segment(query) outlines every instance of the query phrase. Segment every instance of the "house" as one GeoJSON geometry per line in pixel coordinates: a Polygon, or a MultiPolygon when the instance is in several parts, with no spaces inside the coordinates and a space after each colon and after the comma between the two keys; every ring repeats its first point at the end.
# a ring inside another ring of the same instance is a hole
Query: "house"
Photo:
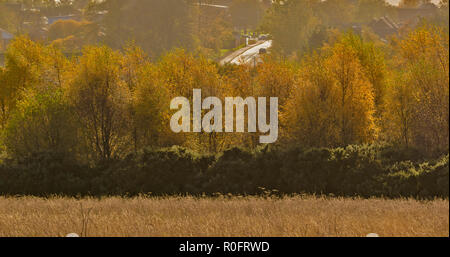
{"type": "Polygon", "coordinates": [[[400,23],[407,24],[415,23],[422,18],[431,18],[437,15],[438,15],[439,9],[436,5],[430,2],[429,3],[425,3],[420,5],[420,6],[413,8],[401,7],[403,8],[398,8],[397,13],[398,11],[398,19],[400,23]]]}
{"type": "Polygon", "coordinates": [[[11,33],[5,30],[0,28],[0,50],[4,50],[12,39],[14,38],[14,35],[11,33]]]}
{"type": "Polygon", "coordinates": [[[20,13],[23,9],[23,4],[21,3],[7,2],[3,2],[5,3],[0,3],[0,7],[4,7],[8,9],[10,11],[16,13],[20,13]]]}
{"type": "Polygon", "coordinates": [[[383,39],[385,39],[390,36],[398,33],[400,26],[392,20],[387,16],[383,16],[383,17],[372,19],[374,20],[367,25],[373,30],[374,34],[375,33],[383,39]]]}
{"type": "Polygon", "coordinates": [[[14,35],[5,30],[0,28],[0,66],[3,66],[4,64],[5,58],[4,51],[5,51],[7,46],[9,43],[14,37],[14,35]]]}
{"type": "Polygon", "coordinates": [[[49,26],[56,22],[61,20],[64,21],[69,20],[73,20],[80,21],[81,19],[82,18],[78,15],[70,14],[71,15],[57,16],[46,17],[47,19],[47,25],[49,26]]]}
{"type": "Polygon", "coordinates": [[[97,11],[94,13],[90,15],[88,20],[93,22],[96,23],[101,23],[104,19],[108,12],[107,10],[103,10],[101,11],[97,11]]]}

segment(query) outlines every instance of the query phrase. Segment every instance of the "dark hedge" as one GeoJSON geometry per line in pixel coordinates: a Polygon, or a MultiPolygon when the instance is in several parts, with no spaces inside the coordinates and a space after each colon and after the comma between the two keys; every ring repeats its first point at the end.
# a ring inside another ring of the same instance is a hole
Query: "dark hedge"
{"type": "Polygon", "coordinates": [[[279,195],[294,194],[322,194],[326,195],[370,197],[380,196],[393,198],[400,197],[429,198],[439,197],[448,198],[449,192],[449,154],[434,160],[426,160],[417,151],[398,149],[391,146],[366,145],[332,149],[306,149],[298,148],[290,149],[262,148],[252,151],[234,148],[217,155],[200,155],[180,147],[164,149],[147,149],[137,154],[131,154],[121,160],[113,160],[93,166],[84,165],[70,158],[53,153],[41,153],[17,160],[4,160],[0,166],[0,195],[25,195],[46,196],[53,195],[76,196],[106,196],[110,195],[131,196],[140,194],[163,195],[209,195],[222,194],[245,195],[275,194],[279,195]]]}

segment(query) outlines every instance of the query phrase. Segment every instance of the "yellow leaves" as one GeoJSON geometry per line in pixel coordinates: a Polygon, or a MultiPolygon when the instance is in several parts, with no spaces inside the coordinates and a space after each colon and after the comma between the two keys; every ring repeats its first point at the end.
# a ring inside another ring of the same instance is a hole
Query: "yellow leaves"
{"type": "Polygon", "coordinates": [[[32,41],[28,38],[23,36],[17,38],[10,44],[6,53],[6,66],[9,72],[10,70],[10,75],[14,77],[16,81],[20,81],[16,87],[25,88],[32,83],[37,82],[40,78],[40,74],[45,68],[46,62],[44,52],[45,51],[43,46],[37,43],[32,41]]]}
{"type": "Polygon", "coordinates": [[[171,116],[169,104],[174,97],[182,96],[191,99],[193,89],[201,89],[203,97],[215,96],[222,100],[226,97],[278,97],[280,105],[281,133],[284,140],[311,146],[338,146],[350,144],[372,142],[379,138],[379,127],[383,128],[383,140],[398,142],[408,145],[422,146],[428,150],[448,148],[449,87],[448,34],[440,28],[424,25],[399,42],[391,67],[387,68],[383,49],[351,33],[339,35],[317,53],[302,57],[301,64],[278,59],[274,56],[266,56],[261,64],[255,67],[245,65],[235,66],[222,66],[202,56],[178,48],[169,52],[153,63],[147,54],[134,44],[129,44],[123,52],[115,51],[108,47],[87,46],[80,57],[69,59],[54,45],[44,46],[25,37],[18,37],[8,48],[5,68],[0,69],[0,114],[2,129],[10,121],[11,113],[17,110],[17,102],[30,110],[39,108],[27,108],[40,100],[36,96],[52,90],[61,90],[65,101],[69,100],[79,122],[76,132],[83,135],[80,141],[87,154],[97,154],[101,160],[119,156],[133,147],[137,150],[145,146],[185,145],[198,150],[219,151],[230,146],[242,145],[255,147],[257,142],[253,139],[259,135],[239,134],[200,134],[184,135],[171,132],[169,124],[171,116]],[[21,92],[30,90],[34,95],[26,95],[21,92]]]}
{"type": "Polygon", "coordinates": [[[95,155],[98,160],[106,160],[116,156],[120,156],[124,151],[129,149],[128,139],[130,124],[130,113],[131,91],[122,78],[122,69],[123,57],[120,53],[105,46],[101,47],[85,47],[83,54],[79,59],[71,81],[67,90],[67,94],[79,120],[89,153],[95,155]]]}
{"type": "Polygon", "coordinates": [[[181,96],[191,98],[193,89],[201,89],[207,95],[213,95],[220,92],[220,80],[216,65],[202,56],[196,57],[189,53],[186,53],[184,50],[178,49],[166,55],[165,55],[159,63],[158,67],[162,73],[168,84],[170,91],[172,97],[181,96]]]}
{"type": "Polygon", "coordinates": [[[227,92],[227,96],[239,97],[237,96],[243,97],[252,96],[254,92],[255,87],[255,83],[254,78],[251,72],[251,67],[247,65],[229,65],[222,69],[227,69],[221,73],[223,73],[222,78],[225,83],[229,85],[229,89],[227,92]]]}
{"type": "Polygon", "coordinates": [[[68,153],[73,150],[77,142],[76,135],[76,128],[68,105],[64,98],[60,88],[31,88],[26,90],[21,94],[21,99],[17,104],[17,106],[8,121],[5,131],[5,143],[10,154],[17,156],[24,156],[43,151],[51,151],[61,153],[68,153]]]}
{"type": "Polygon", "coordinates": [[[289,64],[285,62],[280,62],[269,58],[265,58],[264,62],[257,67],[257,71],[256,82],[258,86],[258,90],[254,93],[259,93],[259,96],[279,97],[279,103],[282,107],[290,94],[291,88],[294,83],[295,76],[293,67],[289,64]]]}
{"type": "Polygon", "coordinates": [[[424,24],[416,30],[410,33],[406,39],[401,42],[400,46],[399,53],[403,61],[399,64],[404,64],[416,62],[423,60],[431,62],[438,68],[443,69],[444,72],[448,72],[449,60],[448,47],[449,49],[449,34],[440,27],[428,24],[424,24]]]}
{"type": "Polygon", "coordinates": [[[399,42],[398,54],[395,58],[397,71],[393,73],[395,77],[387,97],[386,112],[385,116],[388,135],[392,135],[393,139],[401,142],[406,145],[413,145],[421,148],[429,153],[439,152],[448,148],[449,129],[448,125],[449,119],[449,38],[448,33],[439,27],[427,24],[423,25],[410,33],[406,38],[399,42]]]}
{"type": "Polygon", "coordinates": [[[316,54],[306,58],[300,69],[297,83],[286,105],[282,119],[287,129],[285,133],[293,139],[309,146],[334,146],[374,141],[376,129],[373,116],[374,112],[374,98],[372,85],[365,76],[356,52],[350,47],[342,43],[337,43],[330,48],[324,48],[322,55],[316,54]]]}
{"type": "MultiPolygon", "coordinates": [[[[211,61],[201,56],[197,57],[178,48],[164,56],[161,61],[157,63],[157,68],[162,81],[168,90],[168,98],[171,99],[181,96],[192,100],[193,89],[202,89],[202,97],[214,96],[223,100],[225,96],[233,96],[233,91],[228,82],[223,80],[219,73],[217,65],[211,61]]],[[[214,152],[219,150],[219,146],[224,145],[225,136],[221,136],[214,134],[207,134],[203,133],[195,134],[177,134],[169,132],[168,140],[174,142],[188,146],[193,149],[205,151],[207,149],[214,152]]],[[[169,119],[164,121],[164,126],[168,129],[167,122],[171,120],[169,119]]]]}
{"type": "MultiPolygon", "coordinates": [[[[132,91],[134,90],[138,81],[139,76],[144,76],[146,75],[141,73],[149,71],[147,67],[150,63],[149,58],[145,52],[134,44],[134,42],[126,46],[122,64],[123,72],[124,74],[124,78],[130,89],[132,91]]],[[[149,70],[152,71],[152,69],[149,70]]]]}
{"type": "Polygon", "coordinates": [[[6,63],[1,80],[0,87],[0,94],[1,124],[3,128],[15,107],[17,102],[24,98],[23,92],[28,89],[44,91],[48,88],[52,88],[55,86],[60,86],[64,83],[66,70],[70,70],[68,61],[58,49],[50,46],[44,46],[31,40],[23,35],[14,39],[8,48],[6,55],[6,63]]]}
{"type": "Polygon", "coordinates": [[[169,93],[169,89],[156,65],[149,63],[145,64],[145,65],[137,67],[135,82],[136,84],[133,93],[133,121],[136,131],[136,135],[139,146],[143,146],[156,145],[164,141],[167,136],[167,132],[169,129],[170,114],[169,113],[170,107],[169,103],[170,99],[169,93]]]}

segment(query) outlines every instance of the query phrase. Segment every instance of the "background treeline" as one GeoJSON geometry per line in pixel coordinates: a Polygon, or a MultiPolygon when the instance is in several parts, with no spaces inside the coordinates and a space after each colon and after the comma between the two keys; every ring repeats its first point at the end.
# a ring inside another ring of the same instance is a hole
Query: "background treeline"
{"type": "Polygon", "coordinates": [[[239,34],[245,30],[256,30],[266,11],[270,6],[270,0],[227,0],[223,1],[205,0],[83,0],[0,0],[0,28],[15,34],[29,34],[35,39],[60,47],[66,52],[80,52],[85,45],[100,43],[106,44],[115,49],[123,49],[131,39],[135,42],[151,56],[158,56],[175,47],[183,48],[202,53],[211,57],[218,57],[224,49],[234,49],[236,37],[233,33],[239,34]],[[45,24],[42,17],[63,17],[53,23],[45,24]],[[23,11],[17,11],[13,8],[19,4],[23,11]],[[225,5],[230,8],[215,7],[210,5],[220,6],[225,5]],[[69,15],[73,15],[73,19],[68,19],[69,15]]]}
{"type": "Polygon", "coordinates": [[[219,66],[216,62],[178,48],[153,61],[139,48],[131,43],[122,53],[105,46],[86,46],[81,56],[66,57],[56,47],[42,45],[23,37],[16,38],[8,47],[5,67],[0,69],[0,126],[2,133],[2,145],[7,156],[15,158],[41,152],[56,152],[70,155],[81,162],[93,164],[102,161],[124,157],[145,147],[169,147],[174,145],[185,146],[199,152],[217,153],[235,146],[254,148],[258,146],[258,135],[249,133],[197,133],[175,134],[170,129],[169,123],[172,113],[169,106],[171,99],[180,96],[191,98],[193,88],[202,89],[202,97],[215,96],[223,99],[230,96],[279,97],[280,133],[278,145],[313,147],[339,147],[355,144],[385,142],[408,148],[413,147],[430,157],[438,157],[448,152],[449,138],[449,33],[437,25],[424,24],[400,39],[393,40],[392,45],[379,45],[351,32],[339,34],[321,49],[303,57],[300,62],[290,61],[274,54],[264,57],[264,62],[254,67],[243,65],[219,66]]]}
{"type": "Polygon", "coordinates": [[[205,195],[214,196],[231,194],[236,195],[263,195],[320,194],[340,196],[377,197],[411,197],[425,199],[440,197],[449,198],[449,155],[430,161],[425,161],[419,152],[386,145],[366,145],[332,149],[322,148],[281,150],[263,147],[250,151],[234,148],[217,155],[200,155],[180,147],[156,150],[145,149],[138,154],[131,154],[125,158],[102,163],[94,167],[83,165],[61,154],[49,153],[38,154],[0,165],[0,195],[25,195],[48,196],[53,194],[71,196],[98,196],[119,195],[132,196],[142,194],[148,194],[156,196],[167,195],[205,195]]]}
{"type": "MultiPolygon", "coordinates": [[[[256,0],[104,0],[0,0],[0,27],[14,34],[29,34],[34,39],[63,48],[65,52],[80,52],[84,45],[100,43],[105,44],[115,49],[123,49],[131,39],[151,56],[158,57],[165,52],[177,47],[204,54],[210,57],[220,57],[225,51],[235,48],[236,35],[246,32],[258,32],[271,34],[275,40],[274,50],[287,55],[301,56],[305,52],[320,48],[326,42],[330,31],[362,26],[364,30],[370,31],[368,25],[375,19],[386,16],[398,22],[402,29],[414,27],[417,16],[410,20],[402,18],[402,10],[406,8],[417,8],[431,0],[400,0],[400,6],[392,6],[397,0],[292,0],[288,1],[256,0]],[[45,24],[44,17],[52,18],[64,16],[52,23],[45,24]],[[12,8],[11,4],[19,4],[24,11],[16,11],[17,7],[12,8]],[[224,5],[230,8],[208,7],[207,5],[224,5]],[[74,15],[74,19],[66,19],[70,15],[74,15]]],[[[419,16],[426,15],[432,22],[448,27],[448,0],[441,0],[436,14],[415,14],[419,16]]]]}

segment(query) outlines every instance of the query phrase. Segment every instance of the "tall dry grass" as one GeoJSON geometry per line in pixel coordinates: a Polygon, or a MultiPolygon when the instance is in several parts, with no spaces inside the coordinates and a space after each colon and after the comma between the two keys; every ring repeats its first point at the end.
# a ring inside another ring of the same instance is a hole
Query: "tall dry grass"
{"type": "Polygon", "coordinates": [[[116,197],[100,199],[87,198],[80,200],[56,197],[48,199],[29,197],[21,198],[0,198],[0,236],[28,236],[63,236],[72,232],[88,236],[216,236],[284,236],[307,237],[330,236],[364,236],[370,233],[377,233],[381,236],[449,236],[449,200],[420,201],[409,199],[392,200],[378,199],[361,199],[310,197],[295,197],[280,199],[271,198],[267,199],[250,197],[218,198],[171,197],[167,198],[120,198],[116,197]]]}

